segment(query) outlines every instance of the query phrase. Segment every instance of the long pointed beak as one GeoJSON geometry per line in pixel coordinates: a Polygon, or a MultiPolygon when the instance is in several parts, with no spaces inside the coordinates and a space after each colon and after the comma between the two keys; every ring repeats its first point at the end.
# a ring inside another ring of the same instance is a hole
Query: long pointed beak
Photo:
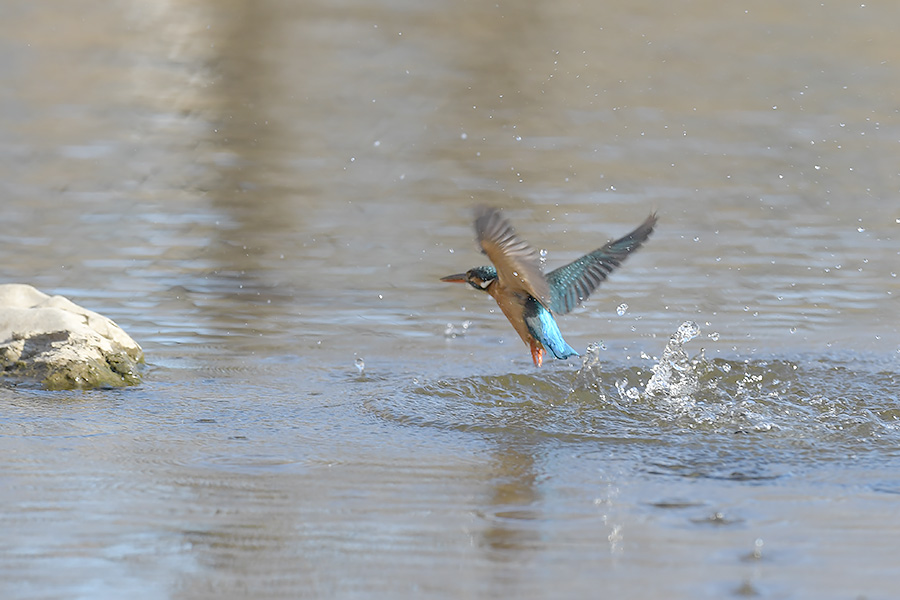
{"type": "Polygon", "coordinates": [[[449,282],[466,283],[467,280],[465,272],[460,274],[456,274],[447,276],[440,279],[444,282],[449,282]]]}

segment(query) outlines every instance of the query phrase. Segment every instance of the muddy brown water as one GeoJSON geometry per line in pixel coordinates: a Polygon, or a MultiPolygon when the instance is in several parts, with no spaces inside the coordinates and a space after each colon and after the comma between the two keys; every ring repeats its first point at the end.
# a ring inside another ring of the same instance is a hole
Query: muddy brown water
{"type": "Polygon", "coordinates": [[[144,346],[148,362],[143,385],[132,389],[63,393],[0,386],[0,595],[5,598],[728,598],[893,598],[900,594],[900,328],[900,46],[895,42],[900,3],[551,2],[78,2],[55,6],[15,1],[0,8],[0,280],[31,284],[112,317],[144,346]],[[472,242],[471,211],[475,204],[498,204],[554,267],[629,230],[655,209],[661,221],[649,243],[560,326],[584,360],[551,361],[539,370],[489,297],[437,279],[484,262],[472,242]],[[696,323],[691,339],[669,340],[686,321],[696,323]]]}

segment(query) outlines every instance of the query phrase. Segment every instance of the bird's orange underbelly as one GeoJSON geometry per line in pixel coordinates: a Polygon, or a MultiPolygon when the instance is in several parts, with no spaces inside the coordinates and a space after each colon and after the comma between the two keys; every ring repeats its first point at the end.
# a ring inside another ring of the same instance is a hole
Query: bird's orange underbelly
{"type": "Polygon", "coordinates": [[[493,289],[497,287],[497,283],[488,290],[491,296],[496,300],[499,307],[525,344],[531,346],[532,342],[536,342],[529,332],[524,319],[524,312],[525,300],[527,299],[516,293],[504,293],[502,289],[493,289]]]}

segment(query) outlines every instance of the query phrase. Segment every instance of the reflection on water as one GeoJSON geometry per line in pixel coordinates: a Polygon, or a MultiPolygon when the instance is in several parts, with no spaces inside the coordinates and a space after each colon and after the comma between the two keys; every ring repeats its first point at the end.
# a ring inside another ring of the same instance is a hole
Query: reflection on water
{"type": "Polygon", "coordinates": [[[890,597],[895,589],[898,405],[898,170],[896,4],[760,3],[748,7],[698,0],[667,7],[648,2],[554,3],[264,2],[114,3],[81,0],[61,6],[8,1],[0,23],[0,212],[0,278],[59,293],[115,319],[144,347],[149,365],[145,383],[136,389],[60,395],[1,387],[0,594],[4,597],[588,597],[601,585],[612,596],[734,596],[890,597]],[[651,243],[602,286],[589,306],[559,320],[567,340],[584,355],[583,363],[554,361],[535,371],[514,334],[481,294],[450,294],[436,279],[477,258],[469,211],[479,203],[506,207],[554,268],[605,242],[654,208],[661,220],[651,243]],[[701,335],[670,340],[684,322],[695,322],[701,335]]]}
{"type": "Polygon", "coordinates": [[[534,467],[534,458],[531,454],[517,452],[513,447],[497,453],[494,457],[494,467],[496,471],[492,477],[493,487],[487,510],[480,515],[487,524],[482,534],[484,546],[496,551],[494,555],[497,560],[521,560],[521,552],[531,549],[537,551],[541,550],[540,522],[543,516],[540,509],[541,500],[536,483],[537,474],[534,467]]]}

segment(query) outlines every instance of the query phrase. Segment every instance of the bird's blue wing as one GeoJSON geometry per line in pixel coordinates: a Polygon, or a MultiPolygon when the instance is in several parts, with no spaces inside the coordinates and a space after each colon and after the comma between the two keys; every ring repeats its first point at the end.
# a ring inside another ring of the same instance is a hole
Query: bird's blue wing
{"type": "Polygon", "coordinates": [[[608,243],[602,247],[566,265],[552,271],[546,275],[550,290],[550,309],[558,314],[567,314],[587,298],[628,255],[639,248],[647,239],[652,232],[657,220],[655,212],[632,232],[617,240],[608,243]]]}

